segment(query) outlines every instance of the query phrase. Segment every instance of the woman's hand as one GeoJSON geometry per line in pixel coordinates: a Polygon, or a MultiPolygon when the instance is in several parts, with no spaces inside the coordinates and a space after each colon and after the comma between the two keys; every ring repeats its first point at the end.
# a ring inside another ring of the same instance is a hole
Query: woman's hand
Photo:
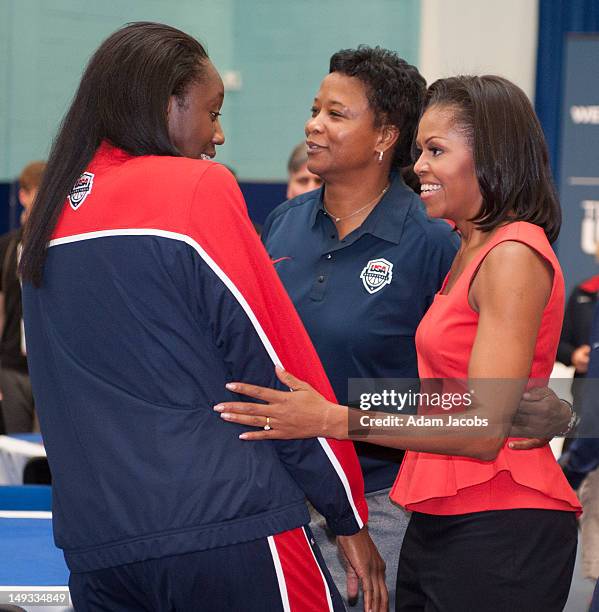
{"type": "Polygon", "coordinates": [[[590,359],[590,353],[591,349],[590,345],[581,345],[572,352],[571,358],[571,362],[575,369],[577,373],[584,374],[588,373],[588,367],[590,359]]]}
{"type": "Polygon", "coordinates": [[[337,544],[345,565],[347,581],[347,597],[350,602],[358,598],[360,583],[362,587],[364,598],[364,610],[368,612],[388,612],[388,593],[385,581],[385,563],[375,545],[372,541],[365,526],[361,531],[352,536],[337,536],[337,544]]]}
{"type": "Polygon", "coordinates": [[[553,391],[547,387],[531,389],[523,394],[518,410],[514,417],[510,437],[526,438],[528,439],[509,442],[510,448],[517,450],[527,450],[544,446],[554,437],[567,429],[572,414],[571,410],[565,403],[561,401],[553,391]]]}
{"type": "Polygon", "coordinates": [[[262,428],[262,430],[240,434],[240,438],[246,440],[281,439],[295,439],[317,437],[326,437],[342,439],[347,437],[347,411],[343,407],[328,401],[307,383],[293,376],[277,366],[276,373],[279,380],[290,389],[290,393],[238,382],[233,382],[226,385],[227,389],[239,394],[248,396],[267,403],[228,402],[219,404],[213,409],[221,414],[221,418],[227,421],[262,428]],[[271,429],[264,429],[266,425],[271,429]]]}

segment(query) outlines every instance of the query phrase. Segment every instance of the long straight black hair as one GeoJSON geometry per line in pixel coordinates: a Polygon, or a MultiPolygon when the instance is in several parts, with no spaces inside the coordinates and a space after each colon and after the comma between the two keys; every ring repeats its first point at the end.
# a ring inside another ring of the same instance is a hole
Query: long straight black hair
{"type": "Polygon", "coordinates": [[[36,201],[24,230],[24,245],[20,268],[23,279],[39,286],[42,278],[47,246],[67,197],[76,181],[88,165],[103,139],[133,155],[181,155],[168,138],[167,110],[170,96],[182,97],[190,83],[201,81],[208,58],[206,51],[198,41],[178,29],[158,23],[139,22],[129,24],[108,37],[90,59],[73,100],[53,143],[47,166],[36,201]]]}

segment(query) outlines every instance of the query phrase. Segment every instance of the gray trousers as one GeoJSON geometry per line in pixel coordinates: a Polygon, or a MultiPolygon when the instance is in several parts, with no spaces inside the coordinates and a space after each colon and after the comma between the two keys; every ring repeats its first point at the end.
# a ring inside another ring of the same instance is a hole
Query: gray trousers
{"type": "MultiPolygon", "coordinates": [[[[400,551],[404,535],[406,531],[410,514],[389,500],[390,489],[381,490],[366,495],[369,511],[368,531],[386,564],[386,582],[389,593],[389,603],[391,611],[395,609],[395,594],[398,564],[400,551]]],[[[338,552],[334,534],[328,529],[325,519],[311,507],[311,529],[333,579],[347,607],[346,573],[338,552]]],[[[357,609],[361,610],[363,605],[363,598],[360,592],[357,609]]]]}
{"type": "Polygon", "coordinates": [[[35,417],[34,404],[31,386],[29,376],[16,370],[8,369],[0,369],[0,390],[2,393],[2,398],[1,409],[5,427],[7,433],[25,433],[32,432],[36,421],[35,417]]]}

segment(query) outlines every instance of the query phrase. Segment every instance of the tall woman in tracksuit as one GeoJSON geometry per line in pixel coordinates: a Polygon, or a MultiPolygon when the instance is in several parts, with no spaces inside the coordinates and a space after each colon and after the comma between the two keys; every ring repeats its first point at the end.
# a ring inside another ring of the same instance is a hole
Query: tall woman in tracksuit
{"type": "Polygon", "coordinates": [[[71,571],[69,587],[77,610],[341,610],[343,605],[310,534],[305,497],[326,516],[363,583],[368,605],[373,610],[386,609],[384,566],[364,527],[367,514],[359,465],[351,445],[319,439],[250,447],[237,438],[247,427],[232,429],[211,410],[215,401],[235,397],[223,388],[232,377],[272,385],[272,364],[282,364],[304,375],[329,398],[334,397],[317,357],[251,225],[235,180],[225,168],[209,160],[225,139],[218,119],[224,95],[222,81],[199,43],[182,32],[161,24],[135,23],[112,34],[92,57],[54,144],[36,206],[29,220],[22,259],[23,297],[31,378],[53,478],[55,536],[71,571]]]}

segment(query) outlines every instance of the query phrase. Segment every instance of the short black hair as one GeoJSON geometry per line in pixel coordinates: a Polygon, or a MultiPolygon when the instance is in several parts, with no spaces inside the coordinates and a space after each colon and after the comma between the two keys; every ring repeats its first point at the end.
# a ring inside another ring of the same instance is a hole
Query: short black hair
{"type": "Polygon", "coordinates": [[[481,231],[490,231],[506,221],[527,221],[543,228],[551,243],[557,238],[561,224],[561,211],[552,178],[546,142],[538,119],[526,94],[515,84],[500,76],[486,75],[482,76],[459,76],[437,80],[428,88],[423,111],[434,106],[447,107],[453,112],[456,123],[466,136],[472,148],[476,174],[483,201],[480,212],[472,220],[481,231]]]}
{"type": "Polygon", "coordinates": [[[47,245],[67,196],[75,182],[89,163],[101,142],[105,140],[135,156],[146,155],[182,156],[171,142],[168,133],[167,110],[171,95],[182,100],[192,82],[201,82],[209,59],[204,47],[191,36],[173,27],[159,23],[138,22],[129,24],[110,35],[100,46],[89,61],[74,98],[54,141],[36,203],[25,229],[23,255],[21,261],[22,278],[39,285],[41,281],[47,245]]]}
{"type": "Polygon", "coordinates": [[[359,79],[365,85],[370,106],[374,113],[376,125],[392,124],[399,129],[399,137],[394,151],[393,164],[396,168],[411,165],[411,146],[426,91],[426,82],[416,67],[408,63],[394,52],[377,46],[373,48],[366,45],[361,45],[354,49],[340,50],[331,57],[329,73],[336,72],[359,79]]]}

